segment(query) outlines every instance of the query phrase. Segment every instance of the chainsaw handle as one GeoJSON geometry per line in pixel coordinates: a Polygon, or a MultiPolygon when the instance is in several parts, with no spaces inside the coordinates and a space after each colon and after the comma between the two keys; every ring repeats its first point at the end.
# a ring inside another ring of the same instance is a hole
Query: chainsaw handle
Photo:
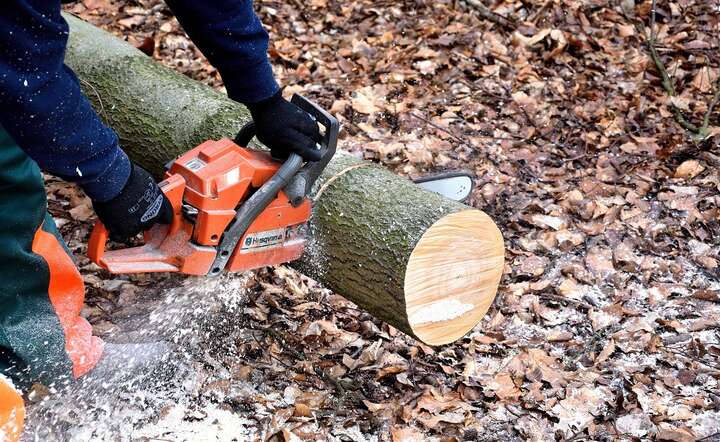
{"type": "Polygon", "coordinates": [[[291,100],[291,102],[309,114],[325,129],[320,147],[321,157],[319,161],[306,163],[298,173],[293,177],[284,190],[292,205],[296,207],[300,205],[310,191],[315,182],[335,154],[339,132],[339,122],[334,116],[315,103],[298,94],[294,94],[291,100]]]}
{"type": "Polygon", "coordinates": [[[254,121],[250,121],[243,126],[238,133],[234,140],[236,144],[243,147],[247,147],[252,139],[257,134],[256,126],[254,121]]]}
{"type": "Polygon", "coordinates": [[[325,132],[320,143],[320,149],[321,159],[313,164],[319,164],[326,160],[329,162],[336,150],[337,141],[339,130],[339,124],[336,118],[327,111],[315,103],[304,97],[298,94],[292,94],[291,103],[297,106],[311,116],[317,122],[325,128],[325,132]]]}
{"type": "MultiPolygon", "coordinates": [[[[284,187],[284,191],[292,205],[296,207],[302,203],[317,179],[335,154],[336,150],[339,131],[339,122],[335,117],[315,103],[298,94],[293,94],[291,102],[307,113],[324,128],[324,133],[319,146],[321,156],[320,160],[313,162],[307,162],[290,180],[288,184],[284,187]]],[[[241,128],[233,142],[246,148],[256,133],[256,124],[251,120],[241,128]]]]}
{"type": "Polygon", "coordinates": [[[90,236],[87,253],[90,260],[96,264],[101,262],[105,253],[106,245],[109,239],[109,232],[102,222],[98,220],[94,226],[90,236]]]}

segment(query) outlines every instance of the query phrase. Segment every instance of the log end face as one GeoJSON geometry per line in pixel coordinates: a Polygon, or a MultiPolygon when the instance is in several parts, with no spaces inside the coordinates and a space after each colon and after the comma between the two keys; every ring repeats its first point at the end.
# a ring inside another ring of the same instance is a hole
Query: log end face
{"type": "Polygon", "coordinates": [[[481,321],[495,298],[504,265],[504,244],[502,234],[489,216],[478,210],[465,210],[450,214],[438,220],[425,232],[411,253],[406,270],[404,285],[405,300],[408,322],[415,337],[430,345],[443,345],[459,339],[481,321]]]}

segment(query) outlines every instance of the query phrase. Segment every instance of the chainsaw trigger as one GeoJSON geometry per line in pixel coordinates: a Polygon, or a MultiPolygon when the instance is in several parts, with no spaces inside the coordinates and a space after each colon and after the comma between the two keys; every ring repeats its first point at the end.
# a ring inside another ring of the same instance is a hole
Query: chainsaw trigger
{"type": "Polygon", "coordinates": [[[183,203],[182,206],[182,213],[184,218],[190,222],[194,224],[196,223],[199,212],[200,211],[196,208],[190,205],[183,203]]]}

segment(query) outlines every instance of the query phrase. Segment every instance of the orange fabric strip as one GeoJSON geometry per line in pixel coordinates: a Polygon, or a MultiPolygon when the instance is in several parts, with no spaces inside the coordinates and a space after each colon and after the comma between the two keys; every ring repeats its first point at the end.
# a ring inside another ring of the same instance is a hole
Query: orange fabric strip
{"type": "Polygon", "coordinates": [[[6,379],[0,376],[0,440],[8,442],[15,442],[19,441],[24,425],[25,410],[22,398],[21,396],[6,379]]]}
{"type": "Polygon", "coordinates": [[[53,234],[46,232],[40,226],[35,235],[32,246],[33,252],[43,257],[48,264],[50,276],[48,292],[51,303],[58,317],[64,332],[66,344],[65,349],[73,365],[73,376],[77,378],[85,374],[93,368],[99,360],[103,349],[103,341],[99,338],[92,335],[92,329],[90,325],[80,314],[84,300],[84,284],[81,276],[71,259],[53,234]]]}

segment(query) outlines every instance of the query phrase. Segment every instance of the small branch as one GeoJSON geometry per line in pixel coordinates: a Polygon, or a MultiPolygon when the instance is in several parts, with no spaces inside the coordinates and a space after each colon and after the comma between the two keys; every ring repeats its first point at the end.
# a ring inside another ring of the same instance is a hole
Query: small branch
{"type": "MultiPolygon", "coordinates": [[[[647,45],[652,59],[661,76],[661,83],[668,96],[672,98],[676,96],[676,91],[672,79],[668,73],[659,55],[655,46],[657,37],[656,30],[656,0],[652,0],[650,34],[647,40],[647,45]]],[[[682,112],[671,100],[670,103],[674,113],[676,121],[685,129],[695,134],[699,134],[699,128],[688,121],[682,112]]]]}
{"type": "Polygon", "coordinates": [[[700,133],[703,137],[707,135],[707,131],[709,127],[709,123],[711,115],[714,109],[720,100],[720,80],[717,80],[715,86],[715,92],[706,112],[704,116],[702,125],[700,129],[700,133]]]}
{"type": "MultiPolygon", "coordinates": [[[[447,128],[439,125],[424,117],[413,112],[410,112],[409,115],[415,118],[424,122],[430,126],[447,134],[456,140],[475,150],[479,150],[479,147],[475,145],[468,140],[456,134],[447,128]]],[[[524,141],[523,137],[499,137],[488,135],[480,135],[476,138],[485,138],[495,140],[520,141],[524,141]]]]}
{"type": "MultiPolygon", "coordinates": [[[[672,81],[667,72],[664,65],[660,59],[652,43],[648,43],[652,59],[661,75],[663,87],[667,93],[668,96],[672,98],[676,95],[672,81]]],[[[691,132],[698,133],[699,129],[687,120],[681,111],[671,100],[670,104],[674,112],[676,120],[682,127],[691,132]]]]}
{"type": "Polygon", "coordinates": [[[651,39],[653,46],[654,46],[656,39],[656,0],[652,0],[651,13],[650,32],[651,30],[651,39]]]}
{"type": "Polygon", "coordinates": [[[536,11],[529,17],[528,21],[534,24],[536,23],[536,22],[545,11],[549,8],[552,3],[552,0],[546,0],[546,2],[536,11]]]}
{"type": "Polygon", "coordinates": [[[699,157],[715,167],[720,167],[720,157],[709,152],[705,151],[705,152],[700,153],[699,157]]]}
{"type": "Polygon", "coordinates": [[[575,305],[575,306],[583,308],[587,310],[593,309],[593,306],[586,302],[570,298],[564,296],[547,293],[542,293],[537,295],[539,298],[561,303],[563,302],[575,305]]]}
{"type": "Polygon", "coordinates": [[[479,0],[465,0],[467,4],[471,6],[478,12],[480,16],[492,22],[509,30],[514,31],[517,27],[514,21],[494,12],[486,6],[479,0]]]}

